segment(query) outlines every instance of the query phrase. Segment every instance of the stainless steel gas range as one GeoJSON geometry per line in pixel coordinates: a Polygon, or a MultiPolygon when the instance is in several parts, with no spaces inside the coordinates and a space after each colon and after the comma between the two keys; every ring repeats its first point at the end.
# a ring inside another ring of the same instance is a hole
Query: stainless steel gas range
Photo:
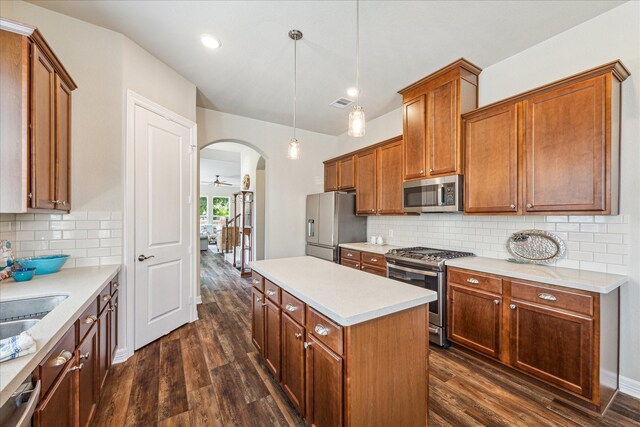
{"type": "Polygon", "coordinates": [[[446,260],[456,258],[474,256],[474,253],[453,251],[422,247],[413,247],[409,248],[395,249],[388,251],[385,255],[387,262],[387,277],[396,280],[435,291],[438,295],[438,300],[429,304],[429,335],[430,341],[444,347],[448,346],[446,335],[446,269],[445,264],[446,260]]]}

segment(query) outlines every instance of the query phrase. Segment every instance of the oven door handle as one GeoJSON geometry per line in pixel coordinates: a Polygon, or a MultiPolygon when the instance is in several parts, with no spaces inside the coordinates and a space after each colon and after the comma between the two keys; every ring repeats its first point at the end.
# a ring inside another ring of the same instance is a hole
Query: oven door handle
{"type": "Polygon", "coordinates": [[[431,272],[433,271],[415,269],[407,267],[397,265],[393,264],[395,265],[389,265],[388,268],[390,270],[394,269],[419,274],[420,274],[427,276],[436,277],[440,274],[437,272],[431,272]]]}

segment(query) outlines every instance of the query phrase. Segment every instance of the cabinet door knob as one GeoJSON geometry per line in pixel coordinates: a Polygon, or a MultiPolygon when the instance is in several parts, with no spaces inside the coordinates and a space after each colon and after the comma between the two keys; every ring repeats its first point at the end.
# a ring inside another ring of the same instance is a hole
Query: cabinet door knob
{"type": "Polygon", "coordinates": [[[307,349],[312,346],[312,343],[310,342],[304,342],[304,344],[303,344],[305,349],[307,349]]]}
{"type": "Polygon", "coordinates": [[[509,306],[511,310],[515,310],[517,308],[515,304],[510,304],[510,306],[509,306]]]}
{"type": "Polygon", "coordinates": [[[297,306],[295,306],[291,304],[287,303],[285,307],[286,310],[290,312],[293,312],[297,310],[297,306]]]}
{"type": "Polygon", "coordinates": [[[424,174],[424,170],[420,170],[420,174],[424,174]]]}
{"type": "Polygon", "coordinates": [[[516,209],[517,206],[515,204],[511,204],[510,207],[512,209],[516,209]]]}
{"type": "Polygon", "coordinates": [[[116,289],[119,287],[119,283],[118,282],[114,282],[113,284],[112,282],[112,286],[115,290],[116,289]]]}
{"type": "Polygon", "coordinates": [[[497,299],[493,301],[495,305],[499,305],[500,304],[500,300],[497,299]]]}
{"type": "Polygon", "coordinates": [[[430,173],[433,173],[434,171],[431,167],[429,170],[430,173]]]}
{"type": "Polygon", "coordinates": [[[323,325],[321,324],[317,324],[314,329],[317,334],[323,336],[327,336],[329,333],[329,329],[323,325]]]}
{"type": "Polygon", "coordinates": [[[302,338],[302,333],[295,333],[295,335],[294,335],[297,340],[298,338],[298,340],[302,338]]]}
{"type": "Polygon", "coordinates": [[[525,206],[528,208],[533,208],[533,204],[530,204],[530,203],[525,206]]]}
{"type": "Polygon", "coordinates": [[[261,302],[262,298],[261,300],[261,297],[256,297],[256,302],[259,302],[257,303],[261,302]]]}

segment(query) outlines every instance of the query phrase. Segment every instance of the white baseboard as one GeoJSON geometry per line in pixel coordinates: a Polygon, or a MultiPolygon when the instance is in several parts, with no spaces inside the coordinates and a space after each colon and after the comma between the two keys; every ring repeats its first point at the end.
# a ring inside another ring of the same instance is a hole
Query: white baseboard
{"type": "Polygon", "coordinates": [[[126,348],[118,348],[116,351],[115,356],[112,362],[113,364],[117,364],[125,362],[129,357],[130,356],[126,348]]]}
{"type": "Polygon", "coordinates": [[[196,296],[196,304],[202,304],[202,299],[201,295],[197,295],[199,296],[196,296]]]}
{"type": "Polygon", "coordinates": [[[640,399],[640,381],[629,378],[620,375],[619,380],[619,386],[620,392],[624,393],[633,397],[640,399]]]}

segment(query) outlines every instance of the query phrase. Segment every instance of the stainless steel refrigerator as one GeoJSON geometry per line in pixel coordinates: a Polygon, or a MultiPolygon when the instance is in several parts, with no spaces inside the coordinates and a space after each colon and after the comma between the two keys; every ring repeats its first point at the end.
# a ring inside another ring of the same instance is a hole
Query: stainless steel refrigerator
{"type": "Polygon", "coordinates": [[[323,192],[325,193],[307,195],[306,204],[307,219],[306,224],[306,254],[312,256],[336,262],[338,261],[338,245],[342,243],[366,242],[366,217],[359,217],[355,215],[355,195],[338,192],[323,192]]]}

